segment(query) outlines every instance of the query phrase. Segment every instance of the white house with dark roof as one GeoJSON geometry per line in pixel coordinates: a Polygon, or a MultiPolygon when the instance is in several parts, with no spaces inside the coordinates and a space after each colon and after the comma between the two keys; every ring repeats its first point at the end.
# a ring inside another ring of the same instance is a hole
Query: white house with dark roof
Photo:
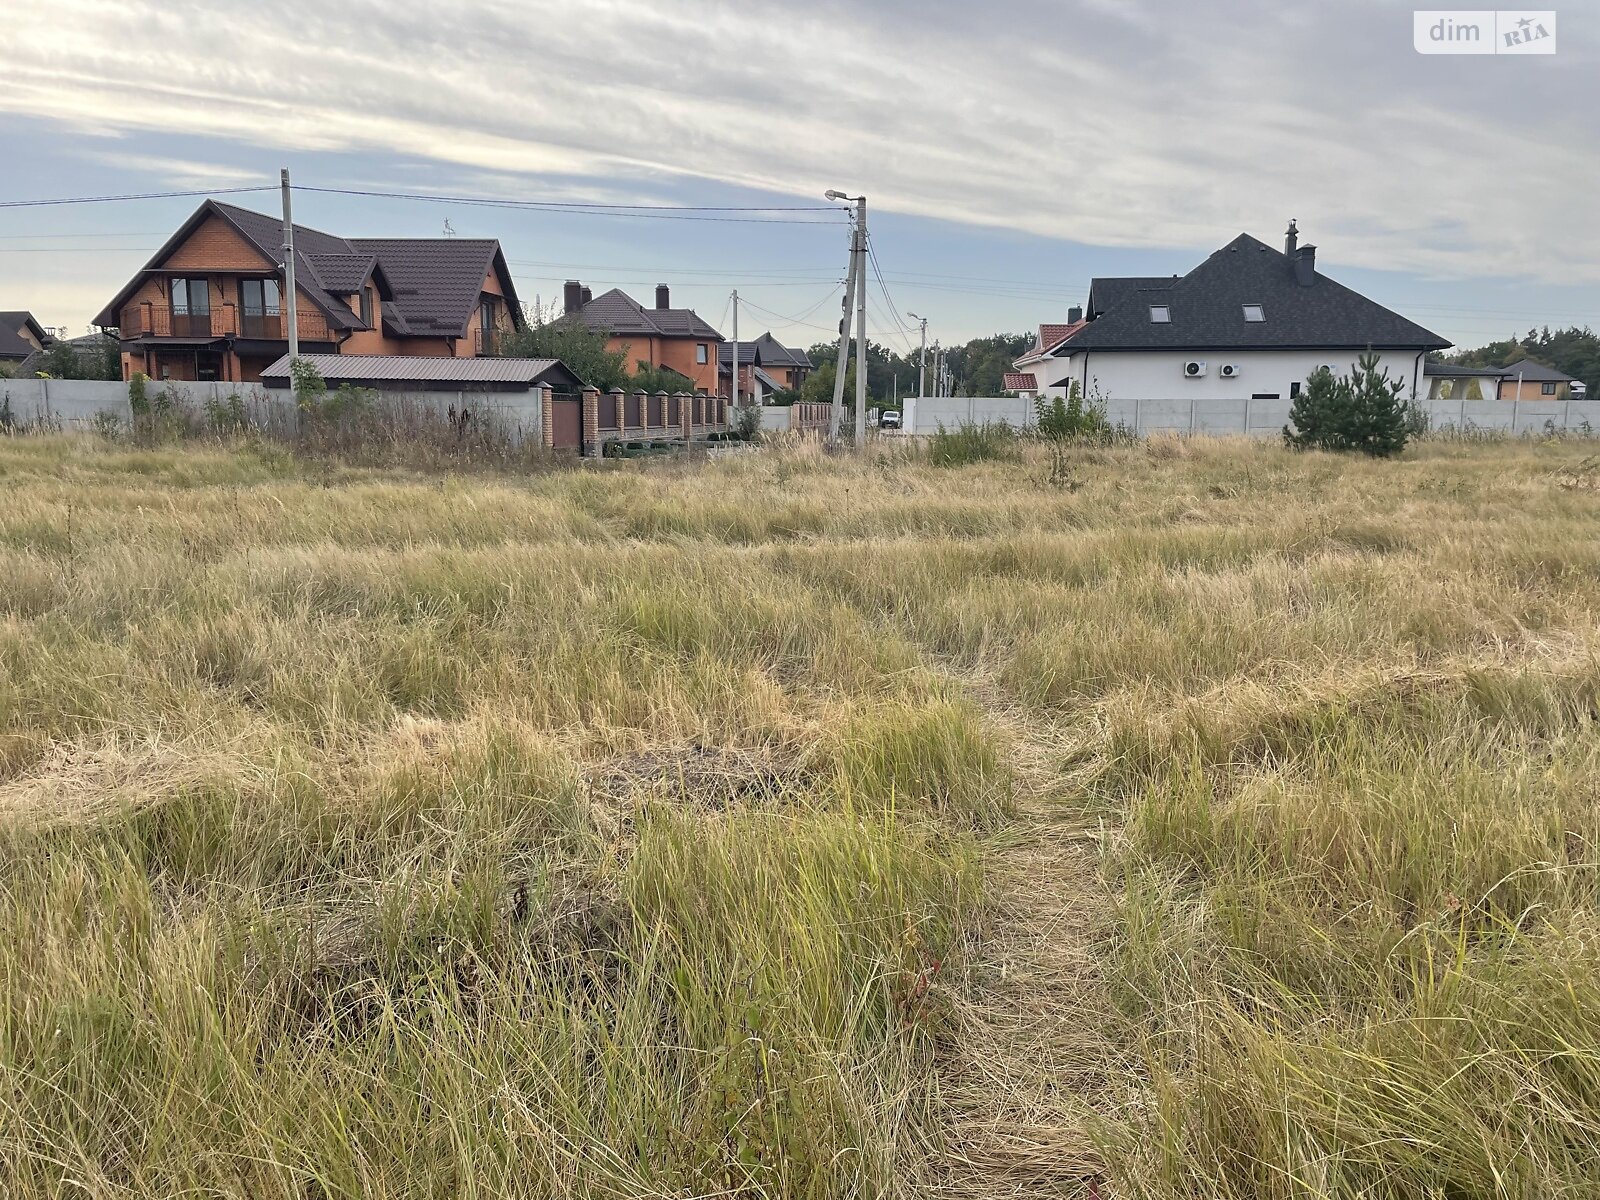
{"type": "Polygon", "coordinates": [[[1018,371],[1033,375],[1042,395],[1065,395],[1075,383],[1087,397],[1113,399],[1285,400],[1297,395],[1310,374],[1322,365],[1344,374],[1368,347],[1378,352],[1382,368],[1405,383],[1405,397],[1426,396],[1425,356],[1450,345],[1447,340],[1315,270],[1315,246],[1299,245],[1296,227],[1291,221],[1282,252],[1243,233],[1183,276],[1097,278],[1092,281],[1082,320],[1049,349],[1036,348],[1017,362],[1018,371]]]}

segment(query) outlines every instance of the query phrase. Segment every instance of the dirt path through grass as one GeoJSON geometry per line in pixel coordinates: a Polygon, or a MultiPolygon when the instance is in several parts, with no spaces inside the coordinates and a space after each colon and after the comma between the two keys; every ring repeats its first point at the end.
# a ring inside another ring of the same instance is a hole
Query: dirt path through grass
{"type": "MultiPolygon", "coordinates": [[[[942,1170],[934,1194],[955,1197],[1087,1196],[1104,1166],[1086,1130],[1085,1118],[1106,1102],[1114,1053],[1103,973],[1097,954],[1112,926],[1114,905],[1100,864],[1104,831],[1062,783],[1061,733],[1036,721],[1006,719],[1015,749],[1017,819],[991,842],[984,861],[989,899],[981,951],[969,966],[958,1034],[940,1059],[939,1093],[947,1114],[942,1170]]],[[[978,697],[994,713],[995,695],[978,697]]]]}

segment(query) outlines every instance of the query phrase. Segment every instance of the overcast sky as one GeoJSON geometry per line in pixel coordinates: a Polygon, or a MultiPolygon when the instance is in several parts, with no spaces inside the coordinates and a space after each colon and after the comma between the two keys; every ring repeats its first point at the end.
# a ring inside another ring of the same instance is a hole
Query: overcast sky
{"type": "MultiPolygon", "coordinates": [[[[1293,215],[1326,271],[1466,346],[1539,324],[1600,323],[1600,66],[1598,0],[1559,9],[1555,56],[1419,56],[1412,47],[1412,7],[1383,0],[886,0],[687,3],[682,0],[495,0],[458,7],[403,0],[283,0],[269,5],[187,0],[5,0],[7,44],[0,94],[0,200],[270,184],[285,164],[304,185],[464,195],[705,205],[814,204],[829,186],[870,195],[874,241],[894,309],[930,316],[930,336],[951,340],[1062,319],[1094,275],[1181,273],[1243,230],[1276,244],[1293,215]]],[[[843,225],[757,224],[578,216],[305,193],[296,198],[296,219],[346,235],[434,235],[443,228],[502,239],[524,300],[551,296],[567,276],[647,297],[656,281],[716,323],[735,285],[747,301],[740,329],[803,344],[825,337],[839,310],[828,291],[843,276],[843,225]]],[[[197,202],[173,200],[0,210],[0,304],[79,331],[197,202]]],[[[899,345],[906,335],[880,316],[874,336],[899,345]]],[[[278,198],[265,192],[234,200],[270,212],[278,198]]]]}

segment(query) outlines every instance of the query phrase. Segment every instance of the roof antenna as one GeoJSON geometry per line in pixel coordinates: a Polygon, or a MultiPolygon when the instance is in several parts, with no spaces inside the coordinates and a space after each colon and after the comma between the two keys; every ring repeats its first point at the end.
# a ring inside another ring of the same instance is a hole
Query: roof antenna
{"type": "Polygon", "coordinates": [[[443,236],[447,238],[452,238],[456,236],[456,232],[451,225],[450,221],[447,216],[444,221],[443,232],[443,236]]]}

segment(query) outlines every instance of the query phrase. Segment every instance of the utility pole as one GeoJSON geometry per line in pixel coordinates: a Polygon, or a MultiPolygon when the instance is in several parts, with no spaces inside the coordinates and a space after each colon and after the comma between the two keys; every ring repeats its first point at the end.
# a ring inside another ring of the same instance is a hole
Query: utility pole
{"type": "MultiPolygon", "coordinates": [[[[835,384],[829,431],[829,444],[837,444],[842,422],[842,405],[848,359],[850,316],[850,310],[856,275],[855,233],[852,229],[851,249],[843,296],[835,384]]],[[[828,198],[833,198],[839,194],[829,191],[828,198]]]]}
{"type": "Polygon", "coordinates": [[[917,394],[919,398],[924,394],[925,386],[925,367],[927,347],[927,331],[928,319],[908,311],[907,315],[920,322],[921,342],[919,353],[918,372],[918,390],[917,394]]]}
{"type": "Polygon", "coordinates": [[[858,198],[856,270],[857,302],[855,445],[858,450],[864,449],[866,440],[866,404],[868,369],[867,354],[866,315],[867,198],[863,196],[858,198]]]}
{"type": "Polygon", "coordinates": [[[739,405],[740,392],[739,369],[738,299],[738,294],[736,288],[732,293],[732,332],[733,338],[731,372],[732,379],[731,386],[731,407],[737,409],[739,405]]]}
{"type": "Polygon", "coordinates": [[[281,174],[282,209],[283,213],[283,237],[284,311],[287,324],[288,353],[291,370],[299,355],[293,230],[290,174],[288,168],[282,168],[281,174]]]}

